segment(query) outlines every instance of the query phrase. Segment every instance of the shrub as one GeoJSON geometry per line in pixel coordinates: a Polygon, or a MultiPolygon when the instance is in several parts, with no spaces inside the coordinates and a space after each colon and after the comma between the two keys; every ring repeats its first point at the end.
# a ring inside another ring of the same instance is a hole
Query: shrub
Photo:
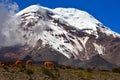
{"type": "Polygon", "coordinates": [[[34,72],[32,70],[28,69],[26,69],[25,73],[29,75],[30,77],[34,72]]]}
{"type": "Polygon", "coordinates": [[[113,67],[112,72],[119,73],[120,73],[120,68],[114,68],[113,67]]]}
{"type": "Polygon", "coordinates": [[[72,69],[72,67],[70,66],[65,66],[66,69],[72,69]]]}
{"type": "Polygon", "coordinates": [[[9,72],[9,70],[8,66],[3,66],[3,69],[7,72],[9,72]]]}
{"type": "Polygon", "coordinates": [[[106,72],[110,72],[110,70],[101,70],[99,71],[106,72]]]}
{"type": "Polygon", "coordinates": [[[29,76],[29,80],[33,80],[32,77],[32,75],[35,73],[31,70],[30,69],[26,69],[25,73],[29,76]]]}
{"type": "Polygon", "coordinates": [[[75,73],[79,78],[80,76],[82,80],[91,80],[93,78],[92,73],[90,73],[85,71],[83,72],[77,72],[75,73]]]}
{"type": "Polygon", "coordinates": [[[86,72],[92,73],[94,71],[90,68],[85,69],[88,71],[86,72]]]}
{"type": "Polygon", "coordinates": [[[49,77],[53,80],[59,80],[57,79],[61,76],[60,75],[58,71],[50,70],[52,69],[42,67],[41,69],[42,73],[48,76],[49,77]]]}
{"type": "Polygon", "coordinates": [[[77,67],[79,68],[78,69],[83,70],[85,69],[81,67],[77,67]]]}
{"type": "Polygon", "coordinates": [[[42,69],[41,69],[43,74],[44,74],[50,77],[51,78],[53,79],[51,80],[55,80],[55,76],[54,75],[49,69],[42,67],[42,69]]]}

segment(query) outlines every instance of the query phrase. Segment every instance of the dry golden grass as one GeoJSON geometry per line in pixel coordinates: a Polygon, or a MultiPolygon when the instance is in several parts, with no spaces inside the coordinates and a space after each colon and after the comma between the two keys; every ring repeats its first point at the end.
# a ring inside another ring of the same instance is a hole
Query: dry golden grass
{"type": "Polygon", "coordinates": [[[30,65],[26,66],[22,65],[23,66],[14,68],[9,65],[0,67],[0,80],[120,80],[120,73],[116,73],[111,71],[105,71],[95,70],[89,71],[91,70],[84,69],[78,68],[80,69],[75,69],[68,67],[55,67],[54,69],[52,68],[47,68],[43,66],[45,65],[38,65],[32,64],[34,65],[30,65]]]}

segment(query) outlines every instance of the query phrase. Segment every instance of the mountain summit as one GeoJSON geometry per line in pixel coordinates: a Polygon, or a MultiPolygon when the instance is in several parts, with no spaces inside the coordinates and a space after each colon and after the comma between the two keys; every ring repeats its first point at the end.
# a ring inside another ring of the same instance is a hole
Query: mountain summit
{"type": "MultiPolygon", "coordinates": [[[[38,62],[48,60],[54,61],[58,63],[58,64],[67,65],[78,67],[82,66],[86,67],[91,66],[96,66],[100,67],[103,66],[111,68],[114,65],[120,66],[120,60],[119,62],[120,54],[120,34],[117,33],[111,30],[105,26],[91,15],[88,13],[84,11],[72,8],[61,8],[51,9],[37,5],[33,5],[19,12],[14,16],[12,20],[15,21],[17,28],[14,29],[15,33],[19,34],[20,38],[20,42],[18,42],[22,44],[15,44],[20,46],[17,51],[10,50],[14,53],[19,57],[24,58],[24,59],[29,58],[33,59],[33,61],[38,62]],[[19,51],[23,51],[25,53],[23,53],[19,51]],[[18,54],[16,54],[16,53],[20,53],[18,54]]],[[[8,52],[5,53],[7,56],[4,55],[5,59],[6,57],[10,57],[12,56],[8,56],[8,52]]],[[[18,58],[16,56],[13,57],[18,58]]]]}

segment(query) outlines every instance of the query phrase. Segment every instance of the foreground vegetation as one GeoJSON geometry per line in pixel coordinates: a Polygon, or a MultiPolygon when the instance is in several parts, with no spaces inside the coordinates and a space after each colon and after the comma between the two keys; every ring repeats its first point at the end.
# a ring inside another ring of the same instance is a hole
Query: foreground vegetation
{"type": "Polygon", "coordinates": [[[61,66],[57,67],[46,67],[43,65],[34,64],[33,66],[33,64],[29,65],[21,65],[21,64],[16,67],[11,66],[11,64],[6,64],[8,65],[1,66],[0,69],[0,80],[120,80],[120,73],[119,71],[120,69],[113,69],[113,71],[104,70],[100,70],[92,69],[91,68],[87,69],[79,68],[75,69],[68,66],[66,68],[65,66],[59,67],[61,66]]]}

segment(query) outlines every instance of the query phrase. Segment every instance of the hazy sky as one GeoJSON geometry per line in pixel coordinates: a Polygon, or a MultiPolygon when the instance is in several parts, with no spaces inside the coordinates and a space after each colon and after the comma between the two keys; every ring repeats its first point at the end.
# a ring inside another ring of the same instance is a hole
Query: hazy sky
{"type": "Polygon", "coordinates": [[[119,33],[120,33],[120,0],[11,0],[11,2],[16,2],[18,4],[19,8],[19,10],[21,10],[31,5],[36,4],[40,4],[42,6],[52,8],[60,7],[71,8],[75,8],[86,11],[92,15],[106,26],[119,33]]]}

